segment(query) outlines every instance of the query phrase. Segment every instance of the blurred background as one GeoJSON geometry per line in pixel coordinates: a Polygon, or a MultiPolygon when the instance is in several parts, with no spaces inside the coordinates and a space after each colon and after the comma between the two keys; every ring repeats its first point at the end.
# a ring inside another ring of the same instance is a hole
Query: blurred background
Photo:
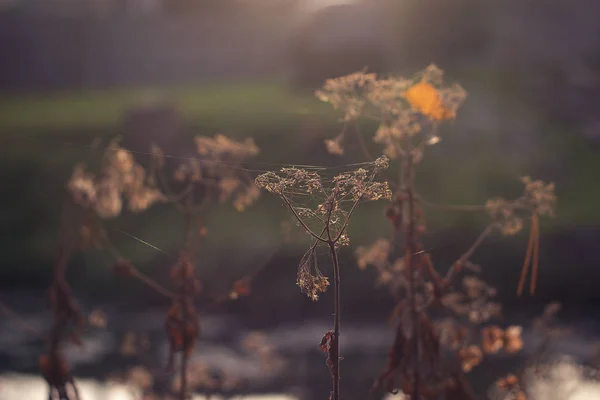
{"type": "MultiPolygon", "coordinates": [[[[527,324],[550,300],[563,303],[561,321],[575,332],[556,349],[556,355],[569,355],[576,366],[590,364],[600,326],[598,278],[600,227],[600,3],[595,0],[452,0],[374,0],[354,1],[314,0],[0,0],[0,179],[4,194],[0,199],[0,299],[42,331],[50,319],[43,296],[51,280],[61,204],[73,165],[98,156],[93,144],[120,135],[139,163],[148,163],[152,141],[175,157],[188,155],[193,136],[221,133],[237,139],[253,137],[262,151],[256,160],[261,169],[278,169],[281,164],[341,165],[364,160],[351,155],[336,158],[327,154],[322,141],[340,133],[339,115],[312,95],[325,79],[361,70],[410,75],[434,62],[470,94],[455,122],[443,128],[442,140],[419,167],[420,193],[440,204],[481,204],[493,196],[516,197],[522,192],[519,177],[526,175],[556,183],[558,214],[542,222],[539,287],[535,297],[515,297],[516,287],[526,248],[526,231],[513,238],[493,237],[473,258],[484,266],[483,276],[497,287],[507,323],[524,324],[525,357],[539,338],[527,332],[527,324]]],[[[331,382],[318,342],[331,323],[331,292],[315,304],[300,293],[295,283],[297,265],[306,248],[303,240],[282,244],[282,226],[291,220],[278,200],[266,195],[242,214],[229,205],[210,210],[199,272],[206,299],[222,296],[235,280],[258,268],[250,296],[199,313],[203,331],[194,358],[238,381],[227,393],[264,396],[271,392],[293,399],[324,399],[331,382]],[[262,369],[256,355],[245,353],[244,340],[258,332],[283,361],[274,368],[262,369]]],[[[104,383],[162,369],[167,349],[161,325],[168,303],[138,282],[115,278],[110,272],[110,258],[98,250],[76,256],[67,275],[84,311],[101,313],[104,323],[86,333],[84,349],[69,353],[75,376],[85,382],[84,400],[140,398],[131,390],[104,383]],[[127,340],[133,340],[135,352],[122,351],[127,340]]],[[[348,399],[362,399],[384,363],[394,330],[385,323],[395,304],[385,291],[375,287],[375,273],[358,270],[352,251],[389,231],[380,203],[360,208],[349,230],[354,245],[343,253],[343,386],[348,399]]],[[[135,261],[147,274],[164,281],[177,250],[182,221],[167,207],[156,207],[141,216],[125,214],[112,224],[111,236],[123,254],[135,261]],[[133,234],[165,252],[131,238],[133,234]]],[[[47,396],[37,369],[37,357],[44,344],[13,327],[6,315],[0,317],[0,399],[41,399],[47,396]]],[[[436,264],[445,268],[467,249],[485,225],[485,216],[434,211],[429,214],[427,243],[436,264]]],[[[496,378],[519,366],[522,359],[498,357],[469,375],[481,397],[496,378]]],[[[586,399],[600,399],[600,391],[591,389],[586,399]]],[[[574,366],[569,379],[584,379],[574,366]]]]}

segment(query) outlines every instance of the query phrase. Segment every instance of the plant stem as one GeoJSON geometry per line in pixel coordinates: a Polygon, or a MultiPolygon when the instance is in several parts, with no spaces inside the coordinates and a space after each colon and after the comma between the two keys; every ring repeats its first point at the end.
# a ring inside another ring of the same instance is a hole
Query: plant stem
{"type": "Polygon", "coordinates": [[[333,386],[333,400],[340,400],[340,371],[339,367],[340,357],[340,347],[339,343],[340,331],[340,272],[338,256],[334,241],[329,241],[329,247],[332,260],[334,275],[334,324],[333,337],[331,345],[331,360],[333,364],[332,372],[333,386]]]}
{"type": "Polygon", "coordinates": [[[411,336],[412,351],[415,362],[414,377],[411,400],[420,400],[420,383],[419,364],[420,360],[419,349],[419,328],[417,298],[415,278],[415,272],[413,262],[413,256],[417,251],[415,233],[415,211],[414,180],[413,163],[410,151],[405,158],[404,174],[405,174],[403,181],[408,201],[408,222],[406,230],[405,249],[405,262],[408,274],[409,292],[409,302],[412,324],[412,338],[411,336]]]}
{"type": "Polygon", "coordinates": [[[180,372],[181,376],[180,399],[181,400],[186,400],[187,396],[187,373],[188,355],[186,350],[185,349],[182,353],[181,364],[181,370],[180,372]]]}

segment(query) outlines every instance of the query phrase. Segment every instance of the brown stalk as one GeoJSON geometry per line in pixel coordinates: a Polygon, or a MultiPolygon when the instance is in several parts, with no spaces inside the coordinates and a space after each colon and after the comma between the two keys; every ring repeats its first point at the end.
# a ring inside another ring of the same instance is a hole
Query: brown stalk
{"type": "Polygon", "coordinates": [[[333,400],[340,400],[340,369],[339,365],[340,357],[340,344],[339,340],[340,336],[340,272],[338,256],[335,247],[335,242],[331,241],[329,243],[329,248],[333,266],[334,278],[334,324],[333,337],[331,340],[332,348],[330,351],[330,358],[332,362],[333,394],[333,400]]]}
{"type": "Polygon", "coordinates": [[[533,256],[532,275],[530,285],[530,293],[532,296],[535,292],[537,281],[538,272],[539,264],[539,219],[537,213],[533,212],[532,221],[533,226],[532,229],[535,229],[535,246],[533,252],[533,256]]]}
{"type": "Polygon", "coordinates": [[[287,197],[283,194],[280,195],[284,201],[302,227],[312,236],[315,242],[309,251],[312,251],[318,244],[323,242],[327,244],[332,262],[334,277],[333,287],[334,289],[334,325],[333,330],[327,332],[321,342],[321,349],[327,353],[327,361],[332,377],[332,391],[330,395],[330,400],[340,400],[340,329],[341,303],[340,286],[341,286],[339,261],[336,246],[347,228],[350,219],[361,198],[355,200],[339,231],[334,234],[331,229],[331,219],[337,193],[335,188],[328,198],[328,208],[322,232],[318,235],[310,229],[298,214],[287,197]],[[327,239],[322,238],[325,233],[327,239]]]}
{"type": "Polygon", "coordinates": [[[450,285],[461,270],[465,262],[469,260],[478,248],[482,245],[484,241],[494,230],[497,226],[497,224],[490,224],[482,231],[473,244],[467,251],[460,256],[458,260],[453,263],[451,267],[448,271],[444,280],[446,287],[450,285]]]}
{"type": "Polygon", "coordinates": [[[336,192],[334,190],[330,197],[329,206],[326,220],[325,229],[328,239],[328,245],[332,261],[334,276],[334,324],[333,335],[330,340],[330,346],[328,350],[328,363],[330,366],[332,377],[332,387],[333,400],[340,400],[340,369],[339,367],[340,355],[340,272],[337,251],[335,247],[337,242],[342,235],[347,226],[350,216],[358,202],[355,202],[342,228],[336,237],[332,238],[330,229],[331,217],[333,210],[336,192]]]}
{"type": "Polygon", "coordinates": [[[414,377],[411,397],[415,400],[420,400],[420,376],[418,363],[420,359],[419,352],[420,348],[419,343],[419,333],[418,312],[417,297],[415,279],[415,272],[413,262],[413,254],[417,252],[415,229],[415,216],[414,179],[412,155],[409,151],[404,164],[403,186],[408,199],[408,224],[406,229],[405,242],[405,262],[407,270],[409,287],[409,305],[412,324],[412,332],[411,343],[413,356],[416,363],[414,371],[414,377]]]}
{"type": "MultiPolygon", "coordinates": [[[[191,189],[187,197],[187,199],[184,214],[185,221],[184,234],[184,246],[183,251],[184,257],[191,257],[191,232],[193,224],[193,189],[191,189]]],[[[182,357],[180,367],[181,384],[180,389],[180,400],[186,400],[187,396],[187,378],[188,356],[188,350],[186,347],[182,353],[182,357]]],[[[189,284],[185,281],[181,286],[181,296],[184,309],[183,315],[183,326],[187,327],[189,323],[189,314],[185,308],[187,305],[187,301],[193,302],[193,293],[189,293],[189,284]]],[[[193,187],[192,183],[189,188],[193,187]]],[[[207,202],[203,202],[202,206],[207,202]]]]}
{"type": "MultiPolygon", "coordinates": [[[[532,216],[532,226],[530,232],[527,250],[523,266],[522,268],[517,291],[517,295],[520,297],[524,288],[525,282],[533,252],[535,247],[536,237],[535,221],[532,216]]],[[[533,256],[536,258],[538,256],[533,256]]]]}

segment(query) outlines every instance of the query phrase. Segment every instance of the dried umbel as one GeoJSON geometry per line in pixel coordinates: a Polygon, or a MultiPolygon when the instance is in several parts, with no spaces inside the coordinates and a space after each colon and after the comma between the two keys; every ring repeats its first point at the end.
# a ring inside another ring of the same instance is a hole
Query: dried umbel
{"type": "Polygon", "coordinates": [[[199,155],[204,156],[209,156],[213,158],[223,159],[243,159],[255,156],[259,153],[259,150],[252,138],[248,138],[241,142],[233,140],[221,134],[217,134],[212,138],[204,136],[197,136],[195,139],[199,155]]]}
{"type": "Polygon", "coordinates": [[[498,225],[504,235],[515,235],[524,227],[524,213],[530,214],[531,226],[526,255],[522,270],[517,292],[520,296],[523,290],[528,271],[531,265],[532,275],[530,285],[530,293],[534,294],[536,287],[539,262],[539,216],[554,216],[556,205],[555,185],[551,183],[546,183],[540,180],[535,180],[526,176],[521,179],[524,186],[524,194],[515,200],[510,201],[500,198],[489,199],[485,207],[492,218],[498,225]]]}
{"type": "Polygon", "coordinates": [[[142,212],[157,203],[166,201],[166,197],[157,187],[153,178],[149,176],[144,168],[135,162],[133,155],[125,149],[119,146],[117,141],[112,141],[105,151],[100,174],[96,175],[86,171],[84,166],[80,164],[75,166],[67,187],[75,203],[87,209],[92,209],[101,219],[110,219],[119,215],[123,208],[123,200],[127,200],[127,207],[133,212],[142,212]]]}
{"type": "MultiPolygon", "coordinates": [[[[259,196],[260,192],[248,170],[242,166],[246,159],[256,156],[259,150],[252,139],[237,141],[221,135],[211,137],[199,136],[195,138],[197,155],[187,158],[167,157],[158,146],[153,145],[150,159],[151,163],[147,170],[137,163],[131,153],[118,145],[117,141],[111,142],[104,155],[100,173],[96,176],[88,172],[81,166],[76,167],[68,185],[73,197],[78,205],[96,215],[95,221],[119,216],[126,201],[130,211],[140,212],[159,202],[167,202],[183,215],[184,222],[183,243],[179,260],[170,269],[172,289],[167,289],[134,266],[132,262],[120,256],[117,249],[110,241],[105,231],[101,230],[101,243],[117,259],[112,269],[115,274],[124,277],[134,277],[170,300],[171,304],[166,316],[164,325],[170,346],[169,369],[173,368],[175,354],[181,355],[179,375],[179,397],[183,399],[188,397],[188,360],[193,350],[200,331],[195,305],[195,298],[202,288],[197,278],[192,258],[198,244],[206,235],[207,231],[201,217],[207,205],[214,201],[222,203],[230,201],[237,210],[241,211],[252,204],[259,196]],[[175,159],[179,164],[173,165],[175,159]]],[[[250,280],[239,279],[227,299],[250,294],[250,280]]],[[[90,227],[86,226],[87,236],[98,236],[90,227]]]]}
{"type": "Polygon", "coordinates": [[[317,261],[316,246],[307,252],[300,262],[297,274],[296,282],[302,293],[306,294],[312,301],[317,301],[320,293],[324,293],[327,289],[329,285],[329,281],[327,277],[323,275],[318,266],[317,261]]]}
{"type": "Polygon", "coordinates": [[[324,292],[329,284],[328,279],[321,274],[317,264],[316,249],[319,244],[328,242],[337,247],[348,244],[348,238],[345,231],[353,211],[361,201],[373,201],[392,197],[387,182],[375,182],[376,175],[388,166],[388,159],[384,156],[371,163],[365,163],[363,168],[340,173],[330,178],[323,176],[316,172],[295,168],[283,168],[279,173],[271,172],[260,175],[256,178],[257,186],[281,197],[295,217],[297,221],[316,241],[302,258],[298,268],[297,283],[306,295],[316,301],[320,292],[324,292]],[[315,200],[306,205],[306,199],[315,200]]]}
{"type": "MultiPolygon", "coordinates": [[[[406,138],[417,138],[419,143],[418,148],[439,142],[436,128],[439,123],[454,119],[457,111],[466,99],[466,92],[457,84],[448,85],[444,83],[442,71],[434,65],[431,65],[410,79],[399,77],[379,78],[374,74],[359,72],[326,81],[324,85],[316,94],[319,99],[330,104],[344,113],[343,119],[346,124],[354,122],[363,116],[379,122],[379,128],[373,137],[373,141],[384,146],[384,154],[393,159],[400,157],[405,150],[400,143],[406,138]]],[[[333,139],[325,140],[326,149],[332,154],[339,155],[344,154],[345,131],[333,139]]]]}
{"type": "Polygon", "coordinates": [[[248,171],[240,166],[248,159],[254,157],[260,152],[252,138],[248,138],[243,141],[236,141],[218,133],[215,137],[197,136],[195,140],[199,157],[186,160],[180,164],[174,175],[175,179],[181,182],[195,182],[197,186],[202,187],[204,192],[215,196],[221,203],[231,200],[236,210],[241,211],[255,202],[260,193],[248,171]]]}
{"type": "Polygon", "coordinates": [[[313,171],[296,168],[284,168],[278,173],[270,172],[260,175],[256,179],[257,186],[279,196],[292,213],[297,222],[314,241],[300,262],[297,275],[297,283],[303,293],[313,300],[317,300],[319,294],[327,289],[329,281],[318,269],[316,250],[318,245],[327,246],[333,267],[334,307],[334,329],[326,333],[321,343],[321,348],[327,355],[326,362],[331,372],[333,387],[329,399],[340,400],[340,376],[339,372],[340,352],[339,346],[340,336],[340,270],[337,249],[350,243],[346,232],[351,216],[361,201],[372,201],[382,199],[391,199],[391,192],[387,183],[375,181],[377,174],[388,167],[390,161],[384,156],[370,163],[365,163],[359,168],[337,174],[331,178],[313,171]]]}

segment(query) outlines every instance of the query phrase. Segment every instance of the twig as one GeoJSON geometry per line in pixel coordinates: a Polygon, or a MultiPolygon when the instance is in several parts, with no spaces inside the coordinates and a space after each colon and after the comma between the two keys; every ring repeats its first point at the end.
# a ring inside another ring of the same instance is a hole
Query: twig
{"type": "Polygon", "coordinates": [[[154,280],[148,276],[144,274],[136,268],[131,270],[132,275],[153,289],[160,294],[166,297],[171,298],[175,298],[176,294],[163,287],[154,280]]]}
{"type": "Polygon", "coordinates": [[[328,243],[327,240],[326,240],[321,237],[317,235],[311,230],[297,213],[286,196],[282,194],[281,196],[284,201],[288,207],[292,212],[294,216],[306,231],[308,233],[314,238],[318,241],[324,243],[328,243]]]}
{"type": "Polygon", "coordinates": [[[357,122],[356,124],[355,122],[354,127],[355,127],[354,132],[360,147],[363,153],[367,160],[372,161],[374,160],[374,158],[369,151],[367,147],[361,132],[360,127],[357,122]]]}

